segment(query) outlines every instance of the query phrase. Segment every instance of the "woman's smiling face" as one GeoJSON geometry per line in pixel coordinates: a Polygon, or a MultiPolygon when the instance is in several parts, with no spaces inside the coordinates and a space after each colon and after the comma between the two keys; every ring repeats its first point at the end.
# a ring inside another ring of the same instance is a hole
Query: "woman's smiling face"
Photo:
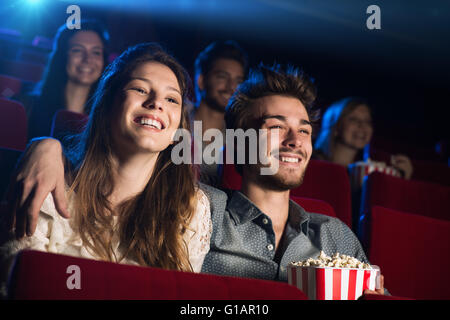
{"type": "Polygon", "coordinates": [[[143,152],[158,153],[166,149],[172,142],[173,137],[180,124],[182,109],[182,93],[176,76],[170,68],[163,64],[154,61],[141,63],[132,72],[129,79],[116,99],[112,119],[112,132],[113,142],[117,146],[116,150],[122,150],[126,152],[143,152]]]}
{"type": "Polygon", "coordinates": [[[103,45],[102,41],[97,33],[92,31],[78,31],[69,41],[69,46],[67,56],[66,73],[67,71],[68,80],[75,83],[89,86],[95,83],[101,75],[104,67],[103,45]]]}
{"type": "Polygon", "coordinates": [[[361,149],[370,142],[373,132],[372,119],[369,108],[365,105],[359,105],[342,120],[342,124],[341,128],[338,133],[339,142],[344,144],[352,148],[360,150],[361,149]]]}

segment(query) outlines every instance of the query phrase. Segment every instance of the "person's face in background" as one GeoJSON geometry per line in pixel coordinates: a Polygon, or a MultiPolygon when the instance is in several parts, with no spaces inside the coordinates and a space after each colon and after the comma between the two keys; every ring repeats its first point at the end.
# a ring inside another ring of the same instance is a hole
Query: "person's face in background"
{"type": "Polygon", "coordinates": [[[205,75],[201,74],[198,79],[197,83],[199,88],[202,92],[202,98],[207,103],[210,108],[220,112],[224,112],[230,98],[240,83],[244,81],[244,68],[237,60],[220,58],[215,60],[210,71],[205,75]]]}
{"type": "Polygon", "coordinates": [[[342,119],[342,123],[341,128],[337,134],[338,136],[338,142],[347,146],[351,148],[359,150],[364,148],[370,141],[372,137],[373,131],[372,119],[369,108],[365,105],[358,105],[355,109],[342,119]]]}
{"type": "Polygon", "coordinates": [[[182,109],[182,96],[177,77],[171,69],[165,65],[157,62],[145,62],[136,67],[121,92],[117,94],[111,123],[113,140],[115,145],[115,149],[121,152],[125,155],[131,153],[159,153],[168,147],[172,142],[173,137],[180,124],[182,109]]]}
{"type": "Polygon", "coordinates": [[[89,86],[93,84],[98,80],[102,73],[104,65],[103,52],[104,48],[101,39],[97,33],[92,31],[78,31],[69,41],[66,69],[68,78],[68,81],[78,84],[89,86]]]}
{"type": "Polygon", "coordinates": [[[297,98],[279,95],[272,95],[256,99],[252,106],[255,119],[260,119],[261,123],[259,129],[267,129],[267,151],[269,162],[278,161],[278,171],[272,175],[260,175],[260,171],[261,165],[249,165],[243,168],[258,181],[262,185],[268,188],[283,191],[292,189],[301,185],[308,164],[312,153],[312,128],[308,114],[302,102],[297,98]],[[278,141],[271,143],[271,135],[276,132],[278,135],[278,141]]]}

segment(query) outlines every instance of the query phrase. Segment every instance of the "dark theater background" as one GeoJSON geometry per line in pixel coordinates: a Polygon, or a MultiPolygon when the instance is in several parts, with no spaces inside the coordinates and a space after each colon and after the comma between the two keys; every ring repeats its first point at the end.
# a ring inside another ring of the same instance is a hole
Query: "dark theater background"
{"type": "Polygon", "coordinates": [[[327,0],[316,1],[308,0],[178,0],[128,1],[102,0],[96,1],[6,0],[1,3],[0,28],[1,67],[5,68],[5,61],[27,59],[34,63],[44,63],[56,30],[71,15],[65,12],[69,5],[77,4],[81,11],[81,18],[97,18],[105,24],[111,34],[111,52],[119,53],[128,46],[139,42],[156,41],[166,46],[192,74],[194,58],[209,42],[219,39],[235,39],[248,52],[252,67],[262,61],[269,64],[274,61],[299,65],[314,78],[318,87],[317,107],[326,108],[331,102],[346,96],[355,95],[367,98],[375,111],[375,136],[379,139],[394,144],[399,152],[414,153],[415,158],[437,158],[446,161],[448,157],[448,138],[447,121],[444,113],[449,104],[450,44],[450,3],[446,1],[378,1],[352,0],[341,1],[327,0]],[[380,7],[381,29],[368,30],[366,22],[370,15],[365,12],[372,3],[380,7]]]}

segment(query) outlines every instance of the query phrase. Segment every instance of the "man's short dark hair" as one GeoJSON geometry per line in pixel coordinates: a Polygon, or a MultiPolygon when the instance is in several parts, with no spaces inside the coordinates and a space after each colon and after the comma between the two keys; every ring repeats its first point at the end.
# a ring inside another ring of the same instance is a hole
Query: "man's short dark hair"
{"type": "Polygon", "coordinates": [[[307,112],[311,122],[317,121],[317,112],[313,110],[313,104],[316,98],[316,89],[311,79],[300,69],[290,65],[284,66],[276,64],[271,67],[260,64],[257,68],[251,71],[248,79],[239,85],[236,91],[230,100],[226,110],[225,116],[226,124],[228,129],[239,129],[237,128],[247,129],[248,125],[248,119],[252,112],[250,107],[254,100],[267,96],[276,95],[282,95],[296,98],[302,102],[307,112]]]}
{"type": "Polygon", "coordinates": [[[244,74],[248,73],[247,72],[248,66],[248,58],[247,54],[238,44],[238,43],[232,40],[225,41],[216,41],[207,46],[202,52],[200,52],[195,61],[195,73],[197,77],[200,74],[207,75],[212,68],[214,62],[218,59],[229,59],[234,60],[240,63],[244,70],[244,74]]]}
{"type": "MultiPolygon", "coordinates": [[[[277,95],[281,95],[296,98],[302,102],[307,112],[310,122],[314,126],[318,119],[318,111],[313,110],[313,104],[316,98],[316,88],[311,79],[300,69],[289,65],[285,66],[275,64],[271,67],[260,64],[257,68],[251,71],[248,79],[239,85],[236,91],[230,100],[225,113],[226,129],[241,129],[246,130],[252,127],[251,119],[253,119],[253,112],[251,106],[256,99],[268,96],[277,95]]],[[[242,169],[241,165],[235,165],[238,172],[242,173],[242,169]]]]}

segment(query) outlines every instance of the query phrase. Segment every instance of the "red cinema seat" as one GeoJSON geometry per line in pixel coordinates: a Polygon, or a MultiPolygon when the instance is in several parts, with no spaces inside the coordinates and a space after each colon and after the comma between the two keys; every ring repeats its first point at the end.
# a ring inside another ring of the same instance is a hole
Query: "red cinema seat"
{"type": "Polygon", "coordinates": [[[22,82],[20,79],[13,77],[5,75],[0,75],[0,97],[9,98],[19,93],[20,93],[22,86],[22,82]]]}
{"type": "Polygon", "coordinates": [[[357,234],[366,250],[369,250],[371,215],[371,208],[376,205],[397,210],[444,220],[450,220],[450,187],[432,183],[419,181],[407,180],[378,172],[374,172],[365,178],[363,185],[361,205],[359,216],[359,224],[357,228],[357,234]]]}
{"type": "Polygon", "coordinates": [[[443,185],[450,186],[450,168],[448,164],[443,162],[431,161],[412,160],[413,170],[412,180],[432,182],[430,183],[438,183],[443,185]]]}
{"type": "Polygon", "coordinates": [[[222,182],[221,187],[225,189],[240,190],[242,182],[242,178],[240,174],[236,171],[234,164],[224,163],[222,167],[222,182]]]}
{"type": "Polygon", "coordinates": [[[349,226],[352,229],[351,189],[347,169],[343,166],[326,161],[318,160],[310,160],[302,185],[295,189],[291,190],[291,195],[323,200],[331,205],[334,209],[337,217],[349,226]]]}
{"type": "Polygon", "coordinates": [[[407,180],[378,172],[374,172],[368,176],[363,186],[363,202],[360,215],[366,215],[371,207],[377,205],[398,210],[422,215],[440,219],[450,220],[450,187],[432,183],[420,181],[407,180]]]}
{"type": "Polygon", "coordinates": [[[20,79],[24,81],[39,82],[42,78],[45,67],[44,65],[29,62],[13,60],[0,60],[0,69],[3,73],[20,79]]]}
{"type": "Polygon", "coordinates": [[[64,300],[73,299],[141,299],[164,300],[307,300],[306,296],[294,286],[279,282],[204,274],[200,274],[134,266],[78,258],[29,250],[25,250],[18,255],[10,277],[9,286],[9,297],[13,299],[60,299],[64,300]]]}
{"type": "Polygon", "coordinates": [[[61,139],[67,135],[77,134],[82,132],[88,121],[88,115],[83,114],[61,109],[56,112],[54,116],[52,121],[51,136],[55,138],[61,139]]]}
{"type": "Polygon", "coordinates": [[[307,198],[294,196],[291,195],[290,198],[298,204],[304,209],[308,212],[323,214],[328,216],[335,217],[336,217],[336,214],[332,206],[326,202],[321,200],[307,198]]]}
{"type": "Polygon", "coordinates": [[[450,299],[450,275],[448,271],[450,263],[450,221],[441,220],[386,208],[379,206],[374,206],[371,211],[372,217],[370,232],[370,250],[369,259],[371,263],[379,266],[385,279],[385,286],[391,294],[418,299],[450,299]]]}
{"type": "Polygon", "coordinates": [[[27,142],[27,118],[25,110],[22,104],[19,102],[3,98],[0,98],[0,147],[10,149],[22,151],[25,149],[27,142]]]}
{"type": "MultiPolygon", "coordinates": [[[[351,193],[350,183],[346,167],[326,161],[318,160],[310,160],[302,185],[295,189],[291,190],[291,195],[300,197],[323,200],[333,207],[337,217],[352,228],[351,193]]],[[[222,187],[232,189],[239,190],[241,186],[242,178],[237,172],[233,164],[223,164],[222,187]]]]}

